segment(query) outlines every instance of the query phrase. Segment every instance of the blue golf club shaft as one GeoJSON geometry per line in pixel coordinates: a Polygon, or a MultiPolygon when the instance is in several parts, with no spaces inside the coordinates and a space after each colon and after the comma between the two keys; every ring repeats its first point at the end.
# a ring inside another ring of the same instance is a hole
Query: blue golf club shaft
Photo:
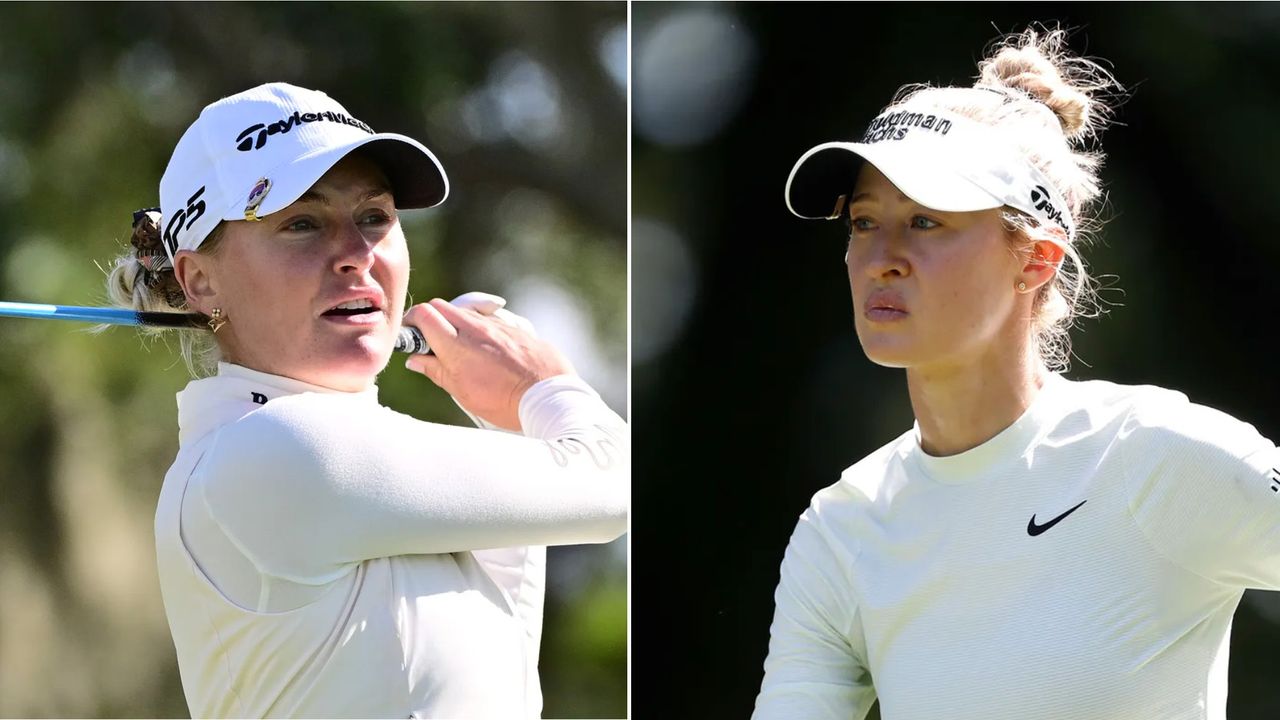
{"type": "MultiPolygon", "coordinates": [[[[58,305],[10,302],[0,302],[0,316],[79,321],[131,326],[150,326],[180,328],[198,328],[207,326],[210,318],[198,313],[148,312],[114,308],[58,305]]],[[[423,354],[429,354],[430,350],[425,339],[417,329],[409,326],[402,326],[394,349],[399,352],[423,354]]]]}

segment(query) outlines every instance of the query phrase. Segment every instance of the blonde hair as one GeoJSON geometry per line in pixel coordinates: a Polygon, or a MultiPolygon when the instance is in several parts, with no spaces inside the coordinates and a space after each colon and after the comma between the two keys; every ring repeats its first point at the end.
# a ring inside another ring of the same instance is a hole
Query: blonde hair
{"type": "MultiPolygon", "coordinates": [[[[1065,370],[1070,364],[1070,330],[1079,318],[1101,315],[1097,281],[1091,276],[1076,246],[1091,243],[1101,224],[1098,211],[1102,194],[1098,175],[1105,156],[1098,150],[1089,148],[1113,112],[1108,104],[1124,90],[1109,72],[1094,60],[1072,55],[1066,47],[1066,30],[1034,27],[997,40],[979,64],[977,82],[969,88],[910,85],[901,88],[890,107],[911,100],[928,102],[999,130],[1062,193],[1077,229],[1075,240],[1065,244],[1065,259],[1052,280],[1039,288],[1033,303],[1032,327],[1039,355],[1049,371],[1065,370]]],[[[1029,259],[1034,241],[1052,240],[1051,230],[1023,212],[1005,208],[1004,218],[1015,252],[1021,260],[1029,259]]]]}
{"type": "MultiPolygon", "coordinates": [[[[117,306],[140,311],[157,312],[190,312],[186,296],[166,258],[161,244],[158,213],[142,214],[134,226],[130,244],[124,253],[116,257],[107,269],[106,290],[109,303],[117,306]]],[[[191,375],[197,378],[210,376],[216,373],[217,364],[222,358],[220,349],[209,330],[202,328],[176,328],[139,326],[145,337],[164,339],[176,332],[180,353],[191,375]]],[[[220,222],[201,244],[197,252],[209,255],[216,254],[225,224],[220,222]]]]}

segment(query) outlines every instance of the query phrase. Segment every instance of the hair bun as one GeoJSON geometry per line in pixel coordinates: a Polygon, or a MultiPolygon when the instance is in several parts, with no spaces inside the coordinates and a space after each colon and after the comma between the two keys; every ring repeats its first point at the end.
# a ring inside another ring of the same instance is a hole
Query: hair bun
{"type": "Polygon", "coordinates": [[[1119,86],[1106,70],[1093,61],[1074,56],[1064,49],[1066,32],[1061,29],[1039,32],[1033,28],[1009,37],[996,46],[994,53],[979,63],[979,86],[1019,90],[1048,107],[1057,117],[1066,136],[1072,139],[1089,136],[1097,131],[1108,113],[1107,105],[1092,96],[1096,91],[1119,86]]]}
{"type": "Polygon", "coordinates": [[[164,255],[164,251],[160,229],[160,214],[157,209],[146,209],[134,212],[134,219],[130,241],[139,255],[152,255],[157,254],[164,255]]]}

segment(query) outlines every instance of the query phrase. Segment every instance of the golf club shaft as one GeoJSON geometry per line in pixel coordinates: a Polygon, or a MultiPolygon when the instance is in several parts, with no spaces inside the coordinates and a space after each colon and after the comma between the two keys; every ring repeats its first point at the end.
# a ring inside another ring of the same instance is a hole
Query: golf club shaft
{"type": "MultiPolygon", "coordinates": [[[[180,328],[198,328],[207,327],[209,320],[207,316],[197,313],[148,312],[117,308],[73,306],[7,302],[0,302],[0,316],[80,321],[129,326],[146,326],[180,328]]],[[[394,350],[405,353],[429,354],[430,350],[426,340],[416,328],[402,325],[394,350]]]]}

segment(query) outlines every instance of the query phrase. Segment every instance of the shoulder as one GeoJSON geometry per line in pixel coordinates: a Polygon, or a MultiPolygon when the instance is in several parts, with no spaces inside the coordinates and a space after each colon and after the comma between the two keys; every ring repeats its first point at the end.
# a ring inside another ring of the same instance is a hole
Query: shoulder
{"type": "Polygon", "coordinates": [[[1135,386],[1125,406],[1125,415],[1118,437],[1124,444],[1127,453],[1132,455],[1132,451],[1190,453],[1207,460],[1245,457],[1272,444],[1253,425],[1218,409],[1194,402],[1183,392],[1149,385],[1135,386]]]}
{"type": "Polygon", "coordinates": [[[302,393],[272,399],[260,408],[219,429],[216,452],[241,451],[260,453],[278,453],[300,449],[323,449],[346,438],[352,441],[363,435],[406,417],[374,402],[337,394],[302,393]]]}
{"type": "Polygon", "coordinates": [[[1181,394],[1157,386],[1124,384],[1098,379],[1074,380],[1057,375],[1052,391],[1054,395],[1051,402],[1059,411],[1054,421],[1053,432],[1073,433],[1081,430],[1083,425],[1095,429],[1122,424],[1135,406],[1144,406],[1169,400],[1172,396],[1181,394]]]}
{"type": "Polygon", "coordinates": [[[247,461],[260,460],[286,455],[323,441],[333,416],[332,410],[319,396],[312,398],[309,394],[277,398],[236,420],[217,429],[208,460],[208,465],[242,464],[247,461]]]}
{"type": "Polygon", "coordinates": [[[1069,434],[1086,426],[1093,429],[1114,428],[1117,439],[1129,446],[1196,443],[1217,446],[1228,452],[1245,455],[1262,438],[1254,426],[1217,409],[1193,402],[1183,392],[1149,384],[1128,385],[1104,380],[1069,380],[1060,385],[1063,412],[1055,430],[1069,434]]]}
{"type": "Polygon", "coordinates": [[[1091,413],[1103,413],[1110,419],[1106,426],[1124,470],[1124,476],[1131,492],[1139,496],[1157,482],[1176,486],[1209,478],[1254,474],[1274,445],[1251,424],[1213,407],[1194,402],[1183,392],[1153,385],[1124,385],[1102,381],[1073,383],[1078,402],[1091,413]]]}
{"type": "Polygon", "coordinates": [[[903,480],[903,474],[891,472],[892,468],[900,463],[910,448],[913,430],[908,430],[842,471],[840,481],[814,495],[811,507],[816,513],[825,510],[829,513],[852,510],[857,507],[877,502],[889,486],[903,480]]]}
{"type": "Polygon", "coordinates": [[[292,495],[318,489],[320,485],[346,482],[357,455],[370,446],[370,436],[395,434],[387,427],[396,425],[399,414],[377,404],[343,396],[318,393],[302,393],[273,399],[260,408],[218,429],[201,469],[199,481],[207,498],[213,502],[238,502],[249,496],[265,499],[277,494],[292,495]]]}
{"type": "Polygon", "coordinates": [[[850,562],[859,552],[858,540],[859,525],[872,515],[877,502],[889,491],[889,486],[907,482],[906,472],[897,472],[893,469],[900,464],[912,431],[907,431],[844,470],[839,481],[817,492],[812,498],[808,507],[800,517],[790,543],[796,551],[841,558],[845,562],[850,562]]]}

